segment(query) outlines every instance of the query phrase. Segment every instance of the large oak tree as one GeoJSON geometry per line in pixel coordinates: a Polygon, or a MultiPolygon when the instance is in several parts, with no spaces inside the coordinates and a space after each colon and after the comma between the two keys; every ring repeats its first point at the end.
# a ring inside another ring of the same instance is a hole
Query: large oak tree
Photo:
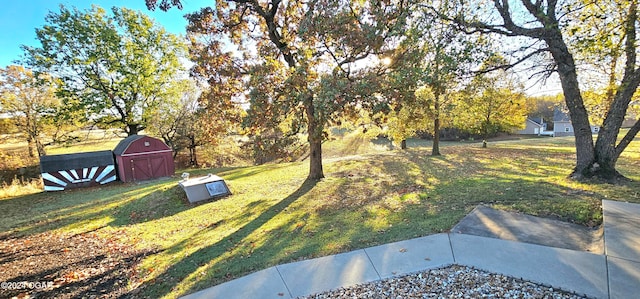
{"type": "MultiPolygon", "coordinates": [[[[404,0],[388,0],[369,2],[315,0],[311,1],[253,0],[232,0],[228,1],[216,1],[214,8],[206,8],[189,16],[190,24],[208,20],[215,20],[211,25],[217,27],[211,32],[215,38],[209,39],[209,43],[220,43],[222,36],[235,45],[235,52],[242,54],[236,66],[246,77],[245,84],[250,102],[248,126],[254,128],[259,126],[272,128],[283,123],[288,123],[291,133],[306,131],[310,152],[310,168],[308,179],[315,180],[325,177],[322,166],[322,143],[325,136],[325,127],[333,120],[348,113],[349,109],[373,107],[378,97],[374,96],[376,72],[357,62],[369,59],[367,63],[377,65],[376,59],[385,54],[395,38],[402,33],[407,6],[404,0]]],[[[181,5],[179,0],[146,0],[148,7],[153,10],[157,6],[164,10],[181,5]]]]}
{"type": "Polygon", "coordinates": [[[575,133],[576,165],[571,176],[576,179],[597,177],[610,182],[622,177],[616,170],[616,163],[619,157],[640,130],[640,118],[622,139],[617,139],[630,102],[640,83],[640,66],[637,61],[638,45],[637,37],[638,21],[637,0],[617,0],[605,3],[594,1],[570,0],[565,1],[553,0],[521,0],[517,1],[505,0],[493,0],[493,5],[487,6],[481,1],[460,1],[459,9],[440,13],[443,17],[455,21],[469,33],[495,34],[511,38],[520,46],[519,58],[513,62],[527,61],[535,57],[548,58],[548,63],[544,65],[547,71],[552,71],[558,74],[575,133]],[[578,64],[576,58],[592,57],[596,53],[601,56],[602,60],[615,68],[616,63],[622,65],[617,76],[614,69],[609,85],[610,89],[609,98],[602,127],[594,144],[589,121],[589,116],[581,92],[578,64]],[[608,51],[592,51],[597,46],[602,46],[608,51]],[[616,14],[611,14],[607,7],[616,7],[616,14]],[[572,47],[568,41],[574,42],[576,47],[572,47]]]}
{"type": "Polygon", "coordinates": [[[45,17],[46,25],[36,30],[41,47],[25,47],[27,61],[35,70],[47,72],[60,79],[61,83],[58,93],[67,106],[73,106],[82,111],[86,111],[87,120],[96,120],[105,124],[119,124],[130,136],[145,128],[159,101],[171,97],[181,96],[175,90],[176,80],[183,68],[180,58],[186,56],[186,44],[176,36],[167,32],[148,17],[140,12],[123,8],[112,8],[110,15],[102,8],[95,6],[88,10],[82,11],[61,6],[59,12],[51,12],[45,17]]]}

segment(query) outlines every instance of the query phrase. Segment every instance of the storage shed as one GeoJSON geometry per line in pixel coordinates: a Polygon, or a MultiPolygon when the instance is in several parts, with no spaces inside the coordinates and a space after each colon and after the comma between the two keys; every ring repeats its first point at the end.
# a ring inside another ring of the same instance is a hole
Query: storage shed
{"type": "Polygon", "coordinates": [[[112,182],[116,180],[116,173],[113,155],[111,151],[100,151],[96,152],[92,152],[57,155],[49,155],[40,157],[40,165],[44,188],[45,191],[58,191],[67,189],[100,185],[112,182]]]}
{"type": "Polygon", "coordinates": [[[147,136],[141,135],[131,135],[120,142],[113,151],[118,169],[119,179],[124,182],[140,181],[155,178],[172,176],[175,171],[175,167],[173,159],[172,150],[161,140],[147,136]]]}

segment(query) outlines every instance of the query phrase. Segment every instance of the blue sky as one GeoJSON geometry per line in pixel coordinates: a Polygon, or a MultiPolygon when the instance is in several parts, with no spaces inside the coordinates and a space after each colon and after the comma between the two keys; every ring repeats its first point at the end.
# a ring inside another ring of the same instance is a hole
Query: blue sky
{"type": "Polygon", "coordinates": [[[182,0],[184,7],[180,10],[173,8],[168,12],[163,12],[159,9],[152,11],[147,10],[144,0],[12,0],[4,2],[0,11],[0,67],[3,68],[11,64],[13,60],[19,59],[22,54],[21,45],[38,46],[39,44],[36,38],[35,29],[43,26],[45,17],[49,11],[58,12],[60,4],[70,7],[74,6],[82,10],[90,8],[93,3],[106,9],[116,6],[139,10],[152,17],[168,31],[177,34],[184,34],[187,21],[183,18],[184,14],[196,11],[202,7],[214,5],[215,0],[182,0]]]}

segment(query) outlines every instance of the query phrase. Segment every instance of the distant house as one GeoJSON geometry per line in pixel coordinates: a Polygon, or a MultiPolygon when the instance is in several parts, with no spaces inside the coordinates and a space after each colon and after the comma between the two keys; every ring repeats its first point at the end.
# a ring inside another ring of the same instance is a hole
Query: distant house
{"type": "MultiPolygon", "coordinates": [[[[570,136],[574,136],[574,129],[571,122],[569,114],[565,112],[558,108],[554,109],[554,119],[553,117],[554,128],[553,132],[555,137],[570,136]]],[[[597,134],[601,127],[594,125],[590,125],[592,134],[597,134]]]]}
{"type": "Polygon", "coordinates": [[[543,133],[543,132],[547,130],[547,125],[544,121],[543,117],[527,117],[526,121],[525,122],[525,128],[521,130],[517,131],[517,134],[532,135],[539,135],[543,133]]]}
{"type": "MultiPolygon", "coordinates": [[[[525,124],[525,128],[515,132],[516,134],[530,135],[562,137],[563,136],[574,136],[574,129],[572,125],[570,117],[568,113],[559,108],[555,108],[552,122],[546,123],[543,117],[527,117],[525,124]]],[[[595,125],[591,125],[591,132],[596,135],[599,131],[600,127],[595,125]]]]}
{"type": "Polygon", "coordinates": [[[570,118],[569,114],[565,112],[558,108],[557,107],[554,111],[553,123],[554,123],[554,137],[570,136],[574,136],[574,130],[570,118]]]}

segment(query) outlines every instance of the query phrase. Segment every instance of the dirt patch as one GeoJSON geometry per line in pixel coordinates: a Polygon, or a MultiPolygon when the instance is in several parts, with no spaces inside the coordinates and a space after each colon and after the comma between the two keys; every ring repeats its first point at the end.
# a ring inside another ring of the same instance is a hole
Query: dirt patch
{"type": "Polygon", "coordinates": [[[0,237],[0,281],[3,285],[0,289],[0,298],[119,298],[130,297],[132,293],[130,282],[136,275],[136,267],[143,257],[151,253],[150,251],[137,251],[127,245],[120,244],[116,239],[105,239],[92,232],[83,234],[75,235],[52,233],[47,232],[24,237],[0,237]]]}

